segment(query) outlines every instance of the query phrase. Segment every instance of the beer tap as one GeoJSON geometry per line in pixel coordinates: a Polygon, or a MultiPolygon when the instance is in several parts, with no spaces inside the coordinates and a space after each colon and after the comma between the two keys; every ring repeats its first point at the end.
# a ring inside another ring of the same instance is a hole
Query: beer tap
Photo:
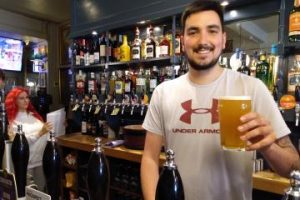
{"type": "Polygon", "coordinates": [[[297,170],[293,170],[290,174],[290,185],[291,187],[286,189],[285,192],[284,196],[283,196],[282,200],[297,200],[299,199],[300,189],[300,172],[297,170]]]}
{"type": "Polygon", "coordinates": [[[108,200],[109,198],[110,173],[109,168],[108,162],[101,146],[101,138],[97,137],[95,140],[96,143],[94,149],[93,149],[88,162],[87,177],[87,183],[89,195],[91,200],[108,200]]]}
{"type": "Polygon", "coordinates": [[[46,181],[46,185],[48,193],[51,197],[53,199],[59,199],[60,193],[61,176],[60,172],[61,162],[61,157],[58,146],[55,139],[54,132],[50,131],[50,137],[47,142],[43,155],[43,170],[45,175],[46,181]]]}

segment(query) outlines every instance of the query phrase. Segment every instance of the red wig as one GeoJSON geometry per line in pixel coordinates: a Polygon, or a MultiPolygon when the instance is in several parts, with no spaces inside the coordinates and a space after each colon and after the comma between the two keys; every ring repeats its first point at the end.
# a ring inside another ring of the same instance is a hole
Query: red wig
{"type": "MultiPolygon", "coordinates": [[[[17,101],[17,97],[23,92],[26,92],[27,95],[29,95],[29,93],[27,89],[22,87],[14,87],[7,95],[5,101],[5,105],[8,121],[10,123],[16,118],[18,111],[17,101]]],[[[35,118],[36,118],[43,122],[43,120],[42,118],[37,112],[31,103],[30,101],[27,110],[27,112],[31,112],[35,118]]]]}

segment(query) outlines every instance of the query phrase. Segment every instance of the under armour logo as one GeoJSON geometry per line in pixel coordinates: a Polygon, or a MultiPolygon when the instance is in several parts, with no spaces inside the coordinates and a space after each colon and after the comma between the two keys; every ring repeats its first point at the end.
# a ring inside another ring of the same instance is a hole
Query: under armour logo
{"type": "Polygon", "coordinates": [[[181,115],[180,120],[188,124],[191,124],[191,118],[192,114],[203,114],[210,113],[211,115],[211,124],[219,122],[218,115],[218,109],[217,111],[218,105],[218,101],[217,99],[213,99],[212,102],[212,107],[210,108],[197,108],[193,109],[192,106],[192,100],[189,100],[181,104],[182,107],[186,112],[181,115]]]}

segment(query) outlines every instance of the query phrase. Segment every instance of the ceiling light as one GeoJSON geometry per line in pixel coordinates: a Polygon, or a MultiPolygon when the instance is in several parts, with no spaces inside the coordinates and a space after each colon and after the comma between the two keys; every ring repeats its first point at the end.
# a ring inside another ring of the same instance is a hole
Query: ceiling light
{"type": "Polygon", "coordinates": [[[97,31],[93,30],[95,31],[92,31],[92,35],[98,35],[97,31]]]}
{"type": "Polygon", "coordinates": [[[227,1],[223,1],[220,5],[224,7],[230,4],[229,3],[228,1],[227,1]]]}
{"type": "Polygon", "coordinates": [[[147,22],[144,20],[137,22],[139,24],[145,24],[147,22]]]}
{"type": "Polygon", "coordinates": [[[237,17],[238,16],[238,12],[235,10],[231,10],[233,11],[229,11],[231,12],[229,13],[232,18],[237,17]]]}

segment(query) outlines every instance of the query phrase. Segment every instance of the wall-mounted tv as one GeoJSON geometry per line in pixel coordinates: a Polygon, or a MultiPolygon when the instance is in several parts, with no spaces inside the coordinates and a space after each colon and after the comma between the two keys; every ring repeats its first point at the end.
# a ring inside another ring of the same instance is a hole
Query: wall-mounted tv
{"type": "Polygon", "coordinates": [[[0,68],[4,70],[19,71],[23,70],[22,69],[22,64],[23,46],[23,42],[19,40],[2,37],[0,37],[0,68]]]}

